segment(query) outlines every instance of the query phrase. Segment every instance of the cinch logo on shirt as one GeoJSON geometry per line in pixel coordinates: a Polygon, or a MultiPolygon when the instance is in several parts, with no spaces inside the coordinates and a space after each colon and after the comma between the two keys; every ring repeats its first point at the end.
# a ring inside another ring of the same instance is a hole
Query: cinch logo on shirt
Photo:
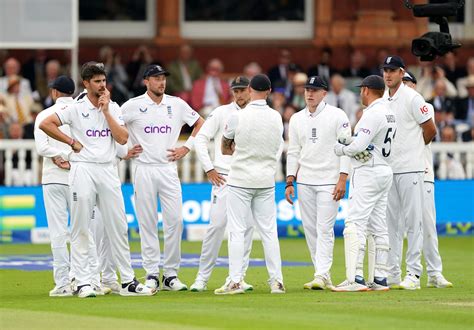
{"type": "Polygon", "coordinates": [[[91,137],[109,137],[111,134],[111,130],[107,128],[108,129],[98,130],[90,129],[86,131],[86,136],[91,137]]]}
{"type": "Polygon", "coordinates": [[[166,134],[171,133],[172,128],[168,125],[164,125],[166,126],[147,126],[144,128],[144,132],[148,134],[166,134]]]}

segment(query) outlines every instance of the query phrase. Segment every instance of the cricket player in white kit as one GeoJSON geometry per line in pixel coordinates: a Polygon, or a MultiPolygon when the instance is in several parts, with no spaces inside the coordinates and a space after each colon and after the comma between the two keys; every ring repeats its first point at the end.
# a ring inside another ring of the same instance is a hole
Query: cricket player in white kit
{"type": "Polygon", "coordinates": [[[346,155],[352,157],[351,161],[353,169],[351,180],[349,196],[349,209],[344,231],[346,274],[346,280],[332,290],[337,292],[358,291],[367,291],[368,289],[363,278],[363,265],[367,235],[371,235],[375,242],[375,256],[374,283],[370,285],[373,290],[385,291],[389,289],[387,285],[387,262],[389,243],[386,220],[387,199],[393,175],[390,165],[390,159],[392,155],[392,147],[397,128],[395,116],[382,98],[385,88],[384,80],[375,74],[365,78],[360,85],[362,103],[367,106],[355,128],[355,136],[347,141],[347,145],[339,143],[334,147],[334,152],[338,155],[346,155]],[[366,150],[370,146],[370,159],[362,161],[355,159],[354,156],[366,150]]]}
{"type": "Polygon", "coordinates": [[[425,144],[430,143],[436,134],[436,128],[423,98],[420,94],[402,83],[402,79],[405,72],[403,60],[397,56],[390,56],[385,59],[383,66],[383,76],[387,88],[383,98],[388,101],[388,105],[395,114],[398,128],[397,137],[392,144],[393,158],[391,164],[393,172],[393,183],[388,198],[387,221],[390,244],[388,264],[389,269],[388,278],[388,283],[391,288],[397,288],[413,290],[421,288],[419,278],[422,274],[421,253],[423,246],[423,234],[422,230],[424,201],[424,191],[423,186],[425,167],[424,154],[425,144]],[[403,281],[401,281],[401,247],[403,243],[403,236],[399,234],[407,231],[408,246],[406,258],[407,274],[403,281]]]}
{"type": "MultiPolygon", "coordinates": [[[[230,116],[235,113],[242,110],[250,102],[250,96],[248,87],[249,81],[246,77],[238,76],[231,82],[231,88],[234,99],[232,103],[218,107],[209,115],[196,137],[194,144],[196,153],[212,185],[210,216],[210,223],[203,241],[198,273],[195,282],[191,285],[190,290],[196,292],[206,291],[206,286],[214,266],[223,240],[227,222],[226,204],[228,187],[226,183],[230,166],[232,156],[228,155],[223,155],[221,149],[221,142],[225,126],[230,116]],[[214,164],[211,160],[208,150],[208,145],[211,140],[214,140],[214,164]]],[[[244,235],[245,244],[245,248],[243,267],[243,271],[244,276],[249,263],[254,228],[253,225],[249,225],[244,235]]],[[[245,292],[253,290],[253,286],[247,283],[242,279],[242,286],[245,292]]]]}
{"type": "Polygon", "coordinates": [[[326,95],[328,87],[325,81],[318,76],[308,77],[305,87],[305,98],[307,107],[292,116],[289,123],[289,144],[287,158],[287,174],[285,195],[288,202],[293,205],[294,189],[293,183],[297,181],[298,197],[304,231],[306,240],[315,270],[313,280],[303,285],[305,289],[329,289],[333,288],[330,273],[333,260],[334,238],[334,226],[339,206],[339,201],[345,194],[347,177],[350,169],[350,159],[346,156],[336,156],[332,150],[340,135],[351,136],[351,129],[348,117],[343,110],[328,104],[322,101],[326,95]]]}
{"type": "Polygon", "coordinates": [[[183,227],[182,206],[182,191],[177,169],[176,161],[184,157],[193,146],[193,141],[204,121],[187,103],[180,98],[164,94],[166,86],[166,78],[169,74],[165,69],[158,65],[149,65],[144,72],[144,80],[147,90],[143,95],[131,99],[122,105],[124,120],[130,132],[130,137],[133,144],[142,146],[143,151],[135,160],[136,168],[134,178],[135,206],[140,232],[143,264],[147,277],[145,284],[149,287],[155,289],[160,289],[159,274],[160,252],[157,226],[158,222],[157,203],[157,198],[160,199],[163,218],[164,244],[163,290],[176,291],[187,290],[187,286],[178,279],[178,273],[181,257],[181,240],[183,227]],[[191,136],[183,147],[175,148],[181,129],[184,124],[194,127],[191,136]]]}
{"type": "Polygon", "coordinates": [[[84,85],[88,92],[84,98],[59,110],[54,114],[44,119],[39,127],[48,135],[64,143],[69,144],[74,152],[69,158],[71,168],[69,179],[71,210],[71,263],[74,269],[79,298],[95,297],[95,292],[91,286],[91,272],[88,261],[88,251],[90,240],[90,223],[94,207],[96,203],[101,212],[111,247],[112,260],[117,267],[121,275],[122,287],[120,294],[124,296],[141,295],[152,295],[157,292],[141,284],[136,280],[131,266],[131,262],[127,231],[127,224],[120,180],[113,164],[116,154],[115,142],[126,145],[129,134],[123,124],[120,109],[116,103],[110,101],[110,94],[105,87],[106,81],[106,72],[102,63],[88,62],[82,66],[81,75],[84,85]],[[72,138],[65,134],[57,128],[64,124],[70,125],[72,138]]]}
{"type": "MultiPolygon", "coordinates": [[[[36,118],[34,130],[36,148],[39,155],[43,157],[42,182],[43,196],[49,229],[53,259],[53,275],[55,284],[55,288],[50,291],[49,295],[53,297],[60,296],[72,296],[73,292],[71,286],[69,275],[70,269],[70,261],[67,243],[69,236],[68,224],[69,204],[69,191],[68,182],[69,170],[62,160],[66,160],[71,150],[70,146],[56,140],[50,138],[38,127],[44,119],[53,114],[62,107],[73,102],[72,94],[74,93],[75,87],[74,81],[68,77],[64,76],[60,76],[50,84],[52,98],[55,103],[54,105],[40,112],[36,118]]],[[[70,129],[67,125],[63,125],[59,129],[66,134],[70,136],[70,129]]]]}
{"type": "MultiPolygon", "coordinates": [[[[431,143],[425,145],[424,155],[425,163],[424,186],[424,198],[423,221],[423,254],[426,262],[426,266],[428,277],[427,287],[440,288],[449,288],[454,287],[452,283],[446,280],[442,273],[442,262],[438,247],[438,237],[436,227],[436,213],[434,195],[435,190],[434,183],[433,157],[431,147],[431,143]]],[[[411,72],[406,71],[402,79],[404,84],[411,88],[416,89],[417,79],[411,72]]],[[[429,111],[434,121],[434,109],[431,104],[425,103],[429,111]]],[[[400,235],[404,235],[403,231],[400,235]]]]}
{"type": "Polygon", "coordinates": [[[283,128],[282,119],[279,113],[267,105],[266,100],[271,90],[271,83],[266,75],[259,74],[253,77],[249,85],[251,101],[244,109],[231,116],[224,131],[222,142],[222,154],[233,154],[228,180],[227,210],[229,239],[228,245],[229,251],[229,268],[230,282],[221,288],[215,290],[215,294],[237,294],[245,292],[242,286],[245,248],[245,234],[249,225],[248,219],[252,214],[262,240],[271,289],[271,293],[285,293],[282,274],[280,250],[277,231],[275,196],[275,178],[277,162],[281,153],[283,128]]]}

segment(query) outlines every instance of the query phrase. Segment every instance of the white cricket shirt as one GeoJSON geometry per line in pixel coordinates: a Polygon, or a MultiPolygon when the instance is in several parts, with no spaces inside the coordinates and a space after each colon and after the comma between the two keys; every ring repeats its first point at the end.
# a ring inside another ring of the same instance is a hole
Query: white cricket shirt
{"type": "Polygon", "coordinates": [[[256,100],[251,102],[242,110],[233,114],[226,125],[223,136],[229,139],[234,139],[235,143],[235,150],[232,159],[227,183],[231,186],[256,189],[261,188],[270,188],[275,186],[275,178],[277,163],[282,143],[283,127],[281,115],[275,110],[268,106],[265,100],[256,100]]]}
{"type": "Polygon", "coordinates": [[[383,98],[388,101],[388,105],[395,115],[397,123],[397,132],[395,140],[392,147],[393,157],[391,161],[392,171],[396,174],[415,172],[424,172],[425,168],[424,155],[424,151],[425,145],[423,137],[422,129],[420,125],[433,117],[429,112],[425,101],[421,95],[411,88],[406,86],[402,83],[394,95],[390,98],[387,89],[383,98]]]}
{"type": "Polygon", "coordinates": [[[289,124],[289,144],[287,156],[287,176],[292,175],[297,177],[297,183],[311,185],[321,185],[336,184],[339,178],[341,172],[348,174],[350,169],[350,159],[346,156],[340,157],[334,154],[333,149],[338,140],[338,135],[343,134],[349,136],[351,135],[351,129],[348,117],[343,110],[328,104],[322,100],[313,114],[306,108],[291,116],[289,124]]]}
{"type": "MultiPolygon", "coordinates": [[[[56,112],[62,124],[66,124],[70,126],[72,138],[78,141],[83,145],[83,149],[78,153],[71,153],[69,161],[74,162],[109,163],[115,160],[116,154],[116,145],[107,122],[102,112],[91,103],[87,95],[81,99],[69,104],[63,109],[56,110],[56,112]]],[[[124,125],[119,106],[114,102],[110,100],[109,107],[109,111],[112,116],[120,125],[124,125]]]]}
{"type": "Polygon", "coordinates": [[[232,156],[228,155],[223,155],[221,151],[221,142],[225,126],[227,123],[230,116],[242,109],[234,102],[224,105],[218,107],[209,115],[201,128],[195,138],[194,145],[197,156],[200,161],[205,172],[207,172],[213,169],[220,173],[226,174],[229,172],[232,156]],[[208,150],[208,142],[214,139],[214,164],[211,160],[208,150]]]}
{"type": "MultiPolygon", "coordinates": [[[[434,183],[434,177],[433,160],[433,156],[431,148],[431,142],[425,146],[424,152],[425,168],[424,181],[434,183]]],[[[428,103],[426,103],[428,110],[432,117],[434,122],[434,109],[432,104],[428,103]]]]}
{"type": "Polygon", "coordinates": [[[396,140],[399,135],[397,128],[396,117],[388,106],[387,101],[380,98],[370,104],[367,108],[363,110],[363,114],[356,126],[354,131],[355,135],[352,142],[347,146],[343,148],[344,154],[352,157],[356,154],[365,150],[369,145],[373,145],[373,150],[369,151],[372,155],[371,159],[367,162],[363,163],[351,157],[352,168],[356,168],[366,166],[384,165],[389,166],[392,160],[394,139],[396,140]]]}
{"type": "MultiPolygon", "coordinates": [[[[38,154],[43,157],[42,174],[42,184],[51,184],[55,183],[68,185],[68,180],[69,170],[61,169],[54,164],[52,160],[53,157],[59,156],[66,160],[69,160],[69,155],[72,151],[71,147],[68,145],[52,138],[39,128],[39,126],[44,119],[55,113],[55,112],[64,108],[68,105],[74,102],[73,97],[61,97],[57,99],[55,104],[39,113],[35,120],[34,131],[35,143],[38,154]]],[[[65,134],[69,136],[71,135],[70,128],[68,125],[64,125],[58,128],[65,134]]]]}
{"type": "Polygon", "coordinates": [[[131,99],[122,105],[122,109],[124,121],[129,131],[131,141],[133,145],[138,144],[142,146],[143,152],[134,160],[138,163],[151,164],[164,164],[175,163],[169,161],[167,157],[168,153],[167,149],[175,148],[183,125],[193,126],[200,117],[187,103],[180,98],[164,94],[160,105],[154,102],[146,92],[142,95],[131,99]]]}

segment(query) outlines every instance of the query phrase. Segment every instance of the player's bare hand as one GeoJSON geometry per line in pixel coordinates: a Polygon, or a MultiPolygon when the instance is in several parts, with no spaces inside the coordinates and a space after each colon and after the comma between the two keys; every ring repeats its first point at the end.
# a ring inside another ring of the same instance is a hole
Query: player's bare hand
{"type": "Polygon", "coordinates": [[[190,150],[187,148],[183,146],[182,147],[170,149],[167,149],[168,153],[168,160],[172,161],[176,161],[182,159],[190,150]]]}
{"type": "Polygon", "coordinates": [[[70,163],[62,158],[63,157],[57,156],[55,157],[53,157],[52,160],[55,165],[60,168],[63,169],[69,170],[70,168],[70,163]]]}
{"type": "Polygon", "coordinates": [[[293,200],[295,196],[294,186],[290,185],[286,187],[285,192],[285,197],[289,204],[293,205],[293,200]]]}
{"type": "Polygon", "coordinates": [[[340,178],[337,183],[332,194],[333,194],[333,200],[338,201],[344,197],[346,192],[346,179],[347,175],[345,175],[344,178],[340,178]]]}
{"type": "Polygon", "coordinates": [[[103,92],[101,94],[98,100],[98,104],[101,111],[106,112],[108,111],[108,108],[110,100],[110,92],[109,92],[106,87],[103,92]]]}
{"type": "Polygon", "coordinates": [[[224,185],[226,181],[225,178],[214,169],[211,170],[207,172],[207,176],[209,180],[213,185],[218,186],[224,185]]]}
{"type": "Polygon", "coordinates": [[[143,150],[142,146],[137,144],[138,145],[134,145],[130,150],[129,148],[127,155],[122,159],[125,160],[126,160],[138,157],[143,151],[143,150]]]}
{"type": "Polygon", "coordinates": [[[72,150],[76,153],[78,153],[82,150],[83,146],[79,141],[74,141],[74,142],[71,146],[72,150]]]}

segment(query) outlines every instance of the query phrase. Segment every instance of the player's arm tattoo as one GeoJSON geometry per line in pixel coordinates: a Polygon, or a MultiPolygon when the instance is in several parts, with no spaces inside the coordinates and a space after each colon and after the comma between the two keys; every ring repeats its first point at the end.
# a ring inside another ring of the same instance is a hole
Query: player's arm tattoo
{"type": "Polygon", "coordinates": [[[234,140],[232,139],[228,139],[223,136],[222,138],[221,147],[221,151],[223,155],[232,155],[234,151],[234,140]]]}

